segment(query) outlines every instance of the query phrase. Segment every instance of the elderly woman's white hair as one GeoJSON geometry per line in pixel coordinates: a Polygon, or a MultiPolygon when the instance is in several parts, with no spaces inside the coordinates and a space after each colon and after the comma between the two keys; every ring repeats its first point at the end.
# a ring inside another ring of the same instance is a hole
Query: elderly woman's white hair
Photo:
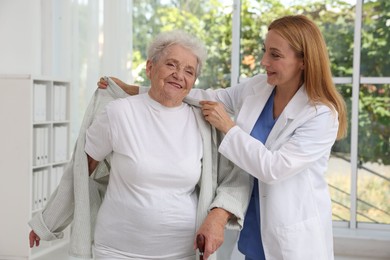
{"type": "Polygon", "coordinates": [[[196,72],[197,78],[200,74],[202,66],[207,57],[207,51],[205,45],[197,38],[181,30],[174,30],[172,31],[168,31],[160,33],[153,41],[150,45],[147,52],[148,56],[148,60],[155,62],[159,60],[161,56],[164,52],[167,47],[177,44],[187,49],[193,53],[197,57],[198,65],[196,72]]]}

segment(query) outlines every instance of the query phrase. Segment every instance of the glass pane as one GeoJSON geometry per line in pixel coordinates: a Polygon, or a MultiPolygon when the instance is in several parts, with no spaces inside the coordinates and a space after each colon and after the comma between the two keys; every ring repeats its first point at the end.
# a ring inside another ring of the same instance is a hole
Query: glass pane
{"type": "Polygon", "coordinates": [[[259,73],[264,73],[260,65],[262,44],[267,32],[267,26],[275,19],[284,15],[299,14],[303,14],[309,17],[318,24],[321,30],[328,46],[332,69],[333,76],[338,77],[352,76],[354,18],[355,14],[355,0],[337,1],[323,1],[313,0],[301,1],[247,0],[243,0],[241,8],[241,42],[240,53],[241,57],[240,72],[241,77],[251,77],[259,73]]]}
{"type": "Polygon", "coordinates": [[[232,1],[225,1],[189,0],[185,1],[175,0],[158,1],[152,0],[134,0],[133,5],[133,76],[136,84],[148,85],[149,83],[145,74],[146,51],[149,43],[159,32],[175,29],[182,29],[193,34],[203,41],[206,45],[208,50],[208,58],[200,76],[197,81],[196,86],[201,88],[216,87],[226,87],[230,85],[231,44],[232,12],[232,1]]]}
{"type": "Polygon", "coordinates": [[[388,77],[390,76],[390,16],[389,17],[390,9],[390,2],[383,0],[379,1],[375,0],[376,1],[365,1],[363,8],[362,33],[361,56],[361,75],[367,77],[379,77],[383,76],[388,77]]]}
{"type": "Polygon", "coordinates": [[[359,115],[359,131],[358,154],[359,158],[358,183],[357,192],[358,196],[357,201],[357,220],[360,222],[369,222],[390,224],[390,149],[389,145],[390,135],[390,85],[381,85],[367,84],[361,85],[360,92],[359,115]]]}
{"type": "Polygon", "coordinates": [[[352,87],[350,83],[346,85],[337,85],[338,89],[343,96],[347,106],[348,117],[349,121],[348,126],[348,135],[344,139],[337,141],[333,146],[329,162],[328,170],[326,174],[332,201],[332,213],[334,221],[350,221],[350,200],[351,174],[350,151],[350,145],[351,135],[350,135],[352,95],[352,87]]]}

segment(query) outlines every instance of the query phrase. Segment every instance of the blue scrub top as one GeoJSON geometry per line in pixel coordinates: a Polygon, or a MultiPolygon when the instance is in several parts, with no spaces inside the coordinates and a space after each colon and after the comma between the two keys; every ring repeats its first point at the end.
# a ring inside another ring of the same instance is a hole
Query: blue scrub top
{"type": "MultiPolygon", "coordinates": [[[[258,182],[257,178],[255,178],[251,197],[249,205],[245,216],[244,225],[239,237],[238,246],[239,251],[245,255],[247,260],[265,260],[264,252],[260,232],[260,216],[258,182]]],[[[273,108],[275,91],[274,89],[266,104],[250,134],[253,137],[260,141],[264,144],[276,121],[273,117],[273,108]]]]}

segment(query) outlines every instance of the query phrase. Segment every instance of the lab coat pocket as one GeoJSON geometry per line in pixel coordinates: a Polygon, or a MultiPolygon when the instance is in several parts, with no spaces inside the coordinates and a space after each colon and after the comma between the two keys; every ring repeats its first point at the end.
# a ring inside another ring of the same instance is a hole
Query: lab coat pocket
{"type": "Polygon", "coordinates": [[[281,247],[281,251],[283,256],[283,260],[314,260],[312,259],[321,260],[328,260],[326,249],[324,242],[324,235],[321,229],[318,219],[312,218],[289,226],[281,227],[277,227],[276,230],[278,235],[278,239],[281,247]]]}

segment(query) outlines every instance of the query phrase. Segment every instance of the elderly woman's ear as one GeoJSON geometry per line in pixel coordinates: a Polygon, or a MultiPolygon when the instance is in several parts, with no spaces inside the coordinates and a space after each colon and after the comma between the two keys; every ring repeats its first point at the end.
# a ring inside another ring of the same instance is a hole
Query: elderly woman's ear
{"type": "Polygon", "coordinates": [[[146,74],[149,79],[150,79],[151,71],[153,64],[154,63],[150,60],[147,60],[146,67],[146,74]]]}

